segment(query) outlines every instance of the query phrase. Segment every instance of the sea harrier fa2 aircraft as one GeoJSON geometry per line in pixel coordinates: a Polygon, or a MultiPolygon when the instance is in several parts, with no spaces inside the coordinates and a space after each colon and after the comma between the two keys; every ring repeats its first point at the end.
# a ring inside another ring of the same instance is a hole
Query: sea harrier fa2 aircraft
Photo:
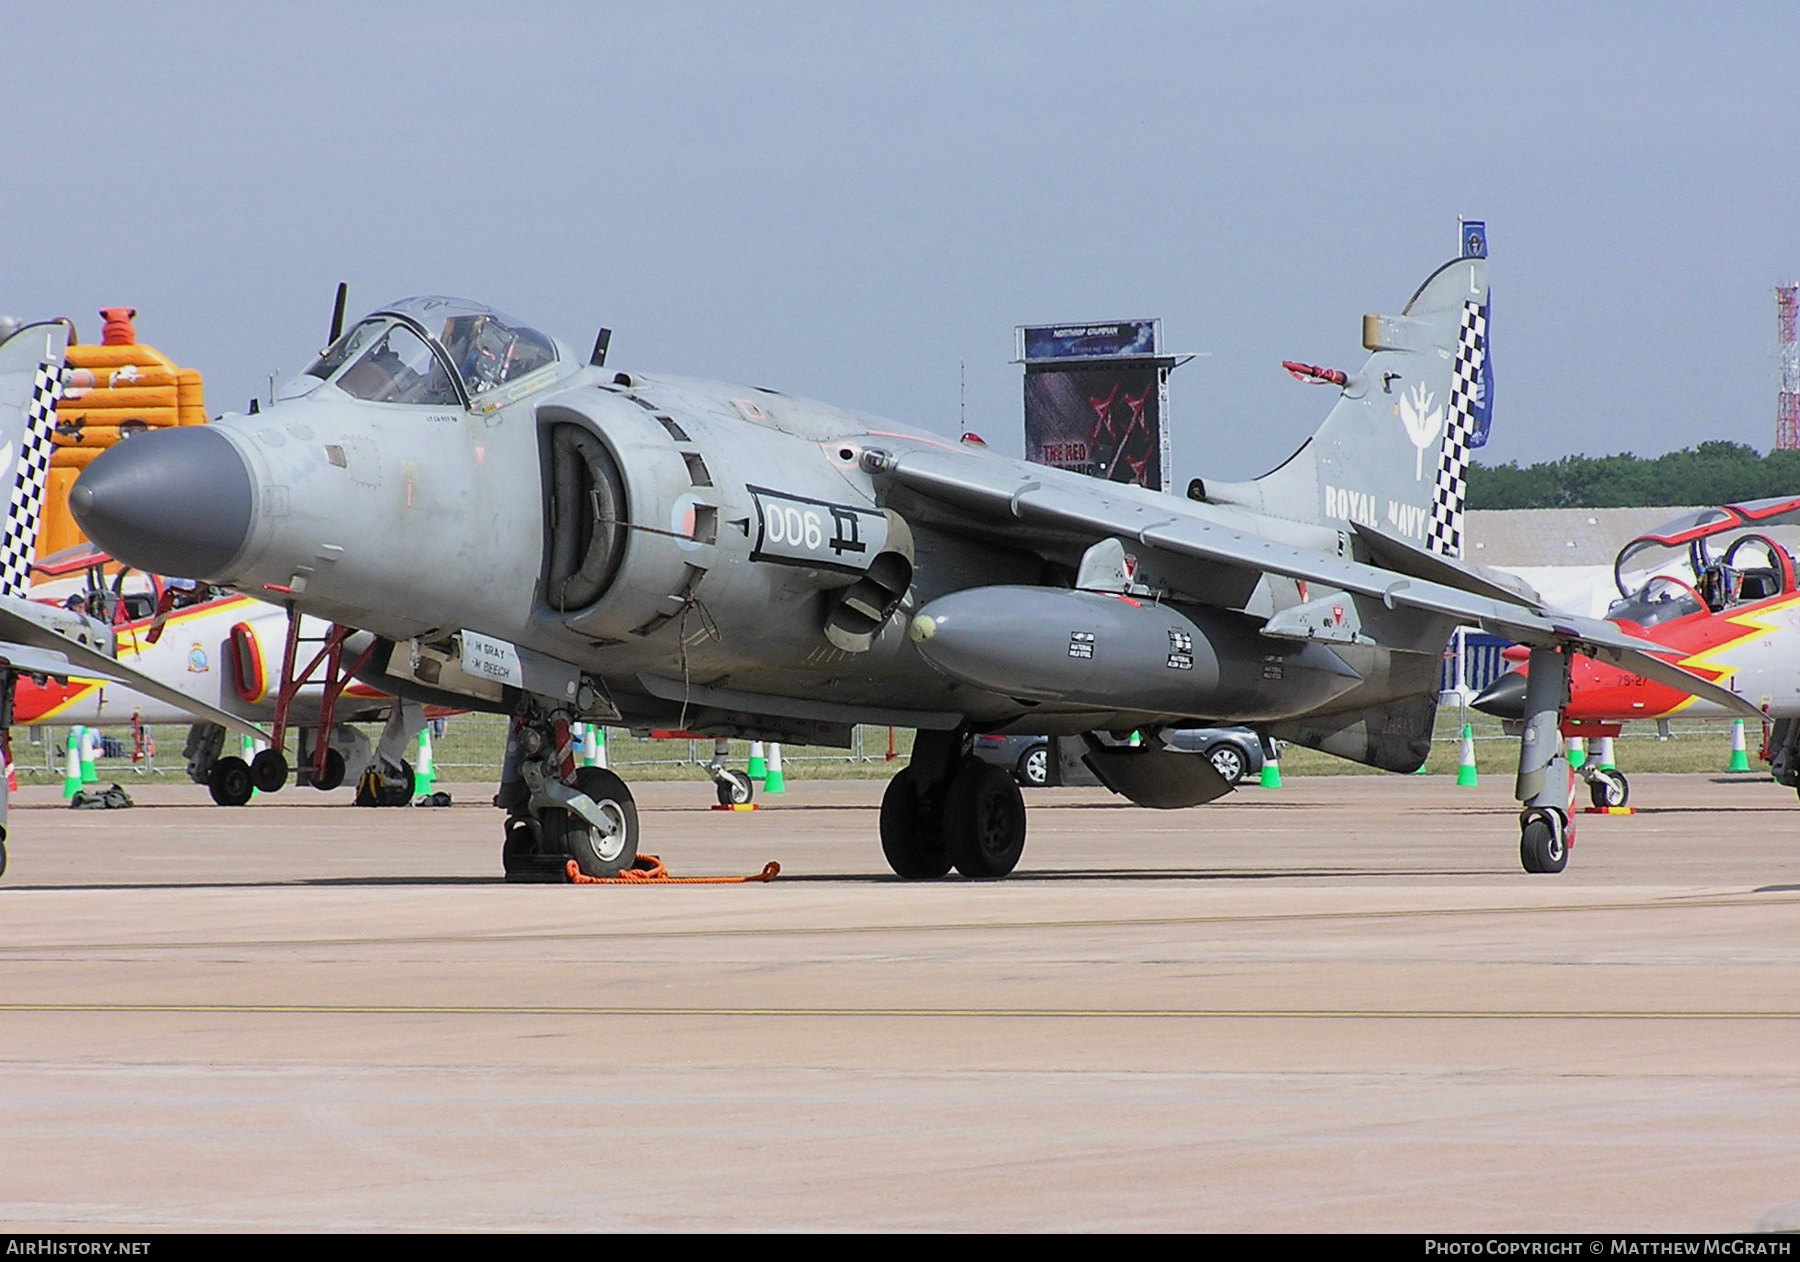
{"type": "Polygon", "coordinates": [[[1315,370],[1340,393],[1318,433],[1275,471],[1251,483],[1193,485],[1189,500],[1040,467],[778,392],[605,368],[606,330],[586,363],[547,336],[481,304],[433,296],[397,302],[354,324],[260,413],[140,436],[96,458],[70,495],[77,521],[104,548],[135,567],[219,583],[367,633],[359,677],[386,692],[513,716],[498,803],[507,812],[502,853],[508,877],[527,880],[566,867],[605,876],[634,860],[640,825],[628,787],[610,771],[574,766],[567,729],[574,720],[845,746],[857,722],[918,728],[912,759],[888,786],[879,818],[883,853],[901,877],[1004,876],[1020,861],[1027,827],[1022,797],[1006,772],[969,756],[971,733],[1010,729],[1085,737],[1087,763],[1112,790],[1149,807],[1197,806],[1230,790],[1208,761],[1166,748],[1154,732],[1193,721],[1254,724],[1274,736],[1392,771],[1414,771],[1428,753],[1442,649],[1453,626],[1472,623],[1531,647],[1534,666],[1519,781],[1524,866],[1557,871],[1567,860],[1570,782],[1557,732],[1571,653],[1594,654],[1689,689],[1708,686],[1644,652],[1646,643],[1605,621],[1546,616],[1530,592],[1459,561],[1465,463],[1486,333],[1487,260],[1462,258],[1437,269],[1398,316],[1364,318],[1362,371],[1315,370]]]}

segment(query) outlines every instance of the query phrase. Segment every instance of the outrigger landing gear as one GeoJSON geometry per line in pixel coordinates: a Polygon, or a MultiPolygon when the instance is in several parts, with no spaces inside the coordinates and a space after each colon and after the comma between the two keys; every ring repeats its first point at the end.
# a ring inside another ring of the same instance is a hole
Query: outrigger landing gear
{"type": "Polygon", "coordinates": [[[754,800],[755,784],[746,773],[735,770],[726,765],[729,754],[729,740],[723,737],[715,739],[714,756],[704,769],[715,784],[717,800],[721,806],[747,806],[754,800]]]}
{"type": "Polygon", "coordinates": [[[933,879],[946,875],[952,866],[967,877],[1003,877],[1015,869],[1025,847],[1026,819],[1023,797],[1009,773],[970,755],[970,733],[920,730],[917,735],[911,762],[889,782],[880,811],[880,833],[884,855],[896,874],[907,879],[933,879]]]}
{"type": "Polygon", "coordinates": [[[1554,873],[1564,871],[1574,839],[1574,779],[1566,758],[1561,732],[1561,715],[1569,700],[1570,658],[1565,651],[1555,648],[1532,648],[1526,682],[1525,715],[1515,796],[1525,806],[1520,815],[1522,867],[1529,873],[1554,873]]]}
{"type": "Polygon", "coordinates": [[[608,878],[633,865],[637,855],[640,825],[632,795],[622,780],[610,770],[594,767],[577,768],[569,728],[575,716],[563,709],[546,709],[527,694],[515,712],[507,743],[501,786],[494,802],[508,812],[501,857],[508,882],[558,882],[564,880],[567,861],[574,859],[583,875],[608,878]]]}

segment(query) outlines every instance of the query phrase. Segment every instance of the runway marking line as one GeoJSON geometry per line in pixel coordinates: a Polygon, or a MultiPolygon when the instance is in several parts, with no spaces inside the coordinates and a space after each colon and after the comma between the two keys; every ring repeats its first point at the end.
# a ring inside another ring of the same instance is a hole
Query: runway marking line
{"type": "Polygon", "coordinates": [[[1800,905],[1800,894],[1764,898],[1747,891],[1743,894],[1650,901],[1559,905],[1390,909],[1386,910],[1271,913],[986,922],[929,922],[914,924],[799,925],[600,931],[448,934],[360,937],[0,944],[0,956],[77,951],[285,948],[346,946],[712,938],[739,936],[818,936],[873,933],[999,931],[1302,923],[1447,917],[1724,908],[1800,905]]]}
{"type": "Polygon", "coordinates": [[[1726,1011],[1692,1012],[1617,1010],[1436,1010],[989,1008],[606,1006],[550,1005],[375,1005],[353,1004],[0,1003],[0,1013],[124,1014],[562,1016],[834,1018],[874,1017],[953,1018],[1356,1020],[1788,1021],[1800,1020],[1800,1011],[1726,1011]]]}

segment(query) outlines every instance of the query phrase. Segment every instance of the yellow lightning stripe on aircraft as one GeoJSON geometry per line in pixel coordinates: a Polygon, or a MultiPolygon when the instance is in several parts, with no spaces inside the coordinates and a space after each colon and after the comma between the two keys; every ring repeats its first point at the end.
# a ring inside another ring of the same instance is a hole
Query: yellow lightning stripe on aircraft
{"type": "MultiPolygon", "coordinates": [[[[166,619],[163,633],[166,637],[172,628],[195,622],[202,622],[215,616],[240,613],[250,607],[261,603],[249,597],[237,596],[224,601],[171,613],[166,619]]],[[[57,718],[80,706],[94,693],[107,687],[104,683],[83,681],[60,702],[33,718],[32,725],[56,726],[57,718]]],[[[160,647],[141,641],[141,637],[148,632],[149,624],[120,629],[117,644],[117,659],[124,662],[160,647]]],[[[71,685],[77,681],[72,675],[71,685]]]]}
{"type": "MultiPolygon", "coordinates": [[[[1779,602],[1726,615],[1726,622],[1745,629],[1743,633],[1678,661],[1678,666],[1695,673],[1718,672],[1715,683],[1726,688],[1741,667],[1725,659],[1731,651],[1753,640],[1792,628],[1795,622],[1786,617],[1776,618],[1800,608],[1800,593],[1779,602]]],[[[1667,713],[1674,714],[1697,703],[1698,698],[1689,696],[1667,713]]]]}

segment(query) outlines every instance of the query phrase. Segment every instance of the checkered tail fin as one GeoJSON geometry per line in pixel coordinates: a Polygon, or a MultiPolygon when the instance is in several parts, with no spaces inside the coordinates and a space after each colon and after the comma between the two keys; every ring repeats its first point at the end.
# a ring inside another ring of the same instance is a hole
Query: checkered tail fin
{"type": "Polygon", "coordinates": [[[1333,372],[1292,364],[1294,375],[1335,387],[1339,395],[1321,426],[1291,458],[1262,478],[1239,484],[1204,483],[1206,499],[1244,505],[1275,516],[1345,527],[1353,523],[1377,527],[1440,555],[1461,558],[1470,450],[1475,436],[1482,365],[1487,354],[1488,259],[1462,258],[1443,265],[1429,277],[1398,316],[1368,315],[1363,318],[1363,342],[1369,357],[1356,372],[1333,372]]]}
{"type": "Polygon", "coordinates": [[[28,324],[0,344],[0,482],[9,488],[7,521],[0,537],[0,595],[24,597],[29,595],[31,563],[41,523],[53,443],[57,401],[60,397],[68,328],[63,322],[28,324]]]}

